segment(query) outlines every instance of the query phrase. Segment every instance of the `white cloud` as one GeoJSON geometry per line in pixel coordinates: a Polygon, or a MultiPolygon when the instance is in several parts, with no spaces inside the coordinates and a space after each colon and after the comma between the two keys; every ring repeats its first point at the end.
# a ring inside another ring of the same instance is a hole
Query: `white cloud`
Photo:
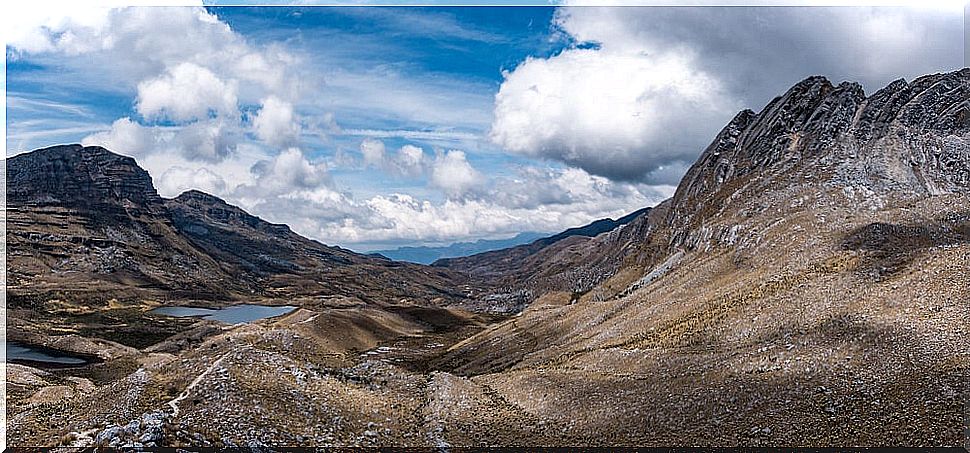
{"type": "Polygon", "coordinates": [[[154,149],[157,144],[156,132],[133,121],[129,117],[124,117],[113,122],[109,130],[96,133],[83,138],[81,143],[86,146],[92,146],[97,145],[116,152],[132,156],[142,155],[154,149]]]}
{"type": "Polygon", "coordinates": [[[189,124],[178,129],[171,135],[171,142],[179,152],[191,159],[210,161],[218,161],[224,159],[234,153],[239,142],[242,131],[238,123],[234,121],[221,118],[214,118],[209,120],[199,121],[189,124]]]}
{"type": "MultiPolygon", "coordinates": [[[[224,197],[270,221],[286,223],[297,232],[330,244],[337,244],[362,251],[403,243],[442,243],[461,240],[510,236],[523,231],[556,232],[606,217],[619,217],[642,207],[652,205],[673,194],[673,186],[654,187],[614,182],[602,177],[590,175],[578,169],[550,170],[529,167],[514,178],[496,180],[490,188],[482,188],[482,196],[436,201],[402,193],[385,194],[359,199],[317,178],[315,184],[300,184],[269,170],[224,197]],[[292,182],[262,187],[271,177],[292,182]],[[545,194],[561,194],[550,200],[545,194]]],[[[312,165],[293,151],[285,160],[291,164],[275,164],[285,168],[305,168],[312,165]]]]}
{"type": "Polygon", "coordinates": [[[181,126],[160,127],[156,126],[145,126],[133,121],[128,116],[115,121],[108,130],[89,135],[80,141],[85,145],[98,145],[119,153],[134,156],[146,156],[156,154],[176,154],[190,160],[213,162],[222,160],[234,153],[238,145],[241,131],[235,122],[219,118],[215,118],[196,122],[181,126]]]}
{"type": "Polygon", "coordinates": [[[188,190],[193,189],[200,190],[207,193],[221,195],[225,194],[227,189],[227,185],[224,179],[213,171],[207,168],[194,168],[178,165],[174,165],[166,169],[155,182],[159,192],[167,194],[179,194],[188,190]]]}
{"type": "MultiPolygon", "coordinates": [[[[19,33],[24,36],[12,43],[8,54],[14,58],[29,58],[42,64],[57,64],[60,69],[57,80],[71,79],[77,84],[117,90],[135,97],[135,109],[148,125],[163,121],[179,127],[153,126],[151,131],[140,132],[153,138],[139,141],[138,145],[156,145],[157,149],[138,152],[166,152],[176,149],[190,157],[205,160],[224,159],[231,155],[249,126],[239,113],[239,104],[260,104],[263,108],[252,125],[269,146],[280,148],[296,145],[300,118],[293,111],[292,100],[299,98],[302,81],[295,74],[301,61],[276,44],[257,46],[235,32],[215,15],[200,7],[164,8],[132,8],[101,9],[90,18],[69,16],[34,23],[19,33]],[[285,125],[287,117],[293,121],[285,125]]],[[[122,136],[140,124],[130,118],[122,118],[127,124],[116,122],[111,131],[93,135],[87,140],[126,142],[122,136]]]]}
{"type": "Polygon", "coordinates": [[[424,151],[419,147],[408,144],[401,147],[398,151],[396,159],[396,166],[401,174],[407,176],[415,177],[424,174],[426,162],[424,151]]]}
{"type": "Polygon", "coordinates": [[[0,14],[0,39],[11,47],[29,52],[49,51],[59,46],[64,46],[74,37],[69,28],[78,25],[88,28],[99,28],[103,27],[112,8],[140,5],[155,6],[202,6],[202,1],[178,0],[100,0],[96,2],[71,0],[45,0],[42,6],[31,3],[11,3],[3,5],[3,14],[0,14]]]}
{"type": "Polygon", "coordinates": [[[78,77],[96,77],[100,83],[133,87],[183,63],[189,63],[206,68],[223,80],[236,79],[240,81],[240,96],[250,102],[261,98],[259,91],[269,90],[284,94],[287,99],[294,97],[299,86],[298,80],[287,76],[287,69],[299,60],[276,45],[256,47],[203,7],[130,7],[125,8],[90,8],[78,12],[76,8],[67,8],[68,14],[58,15],[54,19],[29,21],[18,34],[22,37],[7,43],[12,47],[14,57],[27,53],[33,58],[62,55],[85,57],[74,60],[59,59],[60,63],[75,70],[78,77]],[[90,68],[110,68],[110,71],[97,71],[90,68]]]}
{"type": "Polygon", "coordinates": [[[548,158],[582,168],[591,173],[627,180],[641,179],[664,162],[680,159],[698,152],[697,142],[677,139],[683,136],[713,135],[724,118],[728,118],[739,103],[726,94],[717,79],[698,69],[693,55],[683,49],[669,49],[657,53],[622,41],[615,43],[607,39],[599,48],[572,48],[547,59],[530,58],[508,73],[495,99],[495,115],[490,138],[507,150],[533,157],[548,158]]]}
{"type": "Polygon", "coordinates": [[[252,169],[253,174],[256,175],[256,184],[251,188],[262,195],[273,195],[284,194],[296,190],[312,190],[321,187],[329,187],[334,184],[324,163],[312,163],[303,155],[302,151],[296,148],[288,148],[270,160],[263,160],[255,164],[252,169]]]}
{"type": "Polygon", "coordinates": [[[483,183],[484,179],[483,175],[473,168],[467,160],[464,152],[457,150],[452,150],[440,154],[436,157],[431,169],[430,180],[431,185],[441,189],[450,197],[460,197],[483,183]]]}
{"type": "Polygon", "coordinates": [[[210,117],[210,112],[233,117],[237,112],[237,83],[233,80],[223,81],[210,70],[192,63],[184,62],[168,70],[164,75],[139,83],[137,88],[136,107],[139,114],[148,119],[169,119],[180,122],[191,121],[210,117]]]}
{"type": "Polygon", "coordinates": [[[276,147],[282,147],[296,145],[299,141],[301,129],[299,117],[295,114],[293,105],[274,96],[270,96],[262,101],[262,106],[253,120],[253,126],[258,137],[269,145],[276,147]]]}
{"type": "Polygon", "coordinates": [[[425,175],[428,171],[431,164],[426,157],[423,150],[415,145],[405,144],[393,154],[388,152],[383,141],[372,138],[365,138],[360,145],[361,159],[359,165],[354,159],[350,159],[345,155],[339,153],[335,159],[350,166],[363,166],[363,168],[374,168],[396,177],[402,177],[417,178],[425,175]]]}
{"type": "Polygon", "coordinates": [[[385,157],[385,146],[382,141],[368,138],[363,140],[360,145],[360,149],[363,159],[363,166],[366,167],[383,168],[385,157]]]}
{"type": "Polygon", "coordinates": [[[837,82],[844,79],[861,81],[871,92],[894,79],[956,68],[962,65],[962,15],[958,9],[878,8],[687,8],[576,7],[558,9],[553,24],[566,37],[581,44],[547,58],[529,58],[507,74],[496,98],[490,138],[511,152],[556,160],[616,179],[671,183],[681,176],[674,170],[689,165],[739,108],[757,109],[804,77],[821,73],[837,82]]]}
{"type": "Polygon", "coordinates": [[[358,229],[356,238],[341,237],[339,228],[321,228],[339,242],[346,241],[347,245],[364,249],[379,248],[382,244],[407,242],[428,243],[443,243],[459,240],[505,236],[525,231],[556,232],[607,217],[617,218],[642,207],[653,205],[673,194],[674,186],[648,186],[640,184],[619,183],[575,169],[555,170],[525,167],[514,177],[494,179],[489,188],[482,188],[480,196],[458,199],[450,198],[438,203],[403,194],[379,195],[362,202],[372,217],[383,220],[358,229]]]}

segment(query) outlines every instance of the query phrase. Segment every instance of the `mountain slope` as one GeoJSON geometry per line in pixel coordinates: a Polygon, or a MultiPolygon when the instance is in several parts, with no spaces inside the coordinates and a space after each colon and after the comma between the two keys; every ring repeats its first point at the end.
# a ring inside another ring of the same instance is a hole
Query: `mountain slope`
{"type": "Polygon", "coordinates": [[[621,439],[636,444],[667,444],[689,439],[696,444],[839,445],[955,445],[962,441],[960,429],[970,366],[970,326],[965,315],[970,306],[970,150],[970,69],[895,83],[867,97],[856,84],[833,85],[818,76],[803,81],[758,112],[742,111],[717,137],[683,179],[674,197],[660,211],[619,231],[638,231],[618,272],[580,297],[563,292],[547,292],[515,319],[501,323],[451,348],[438,364],[487,387],[549,423],[571,423],[572,433],[621,439]]]}
{"type": "Polygon", "coordinates": [[[218,301],[304,297],[339,298],[375,303],[398,303],[405,299],[421,303],[439,303],[463,297],[453,290],[461,279],[443,269],[434,269],[361,255],[303,238],[284,225],[269,224],[210,195],[191,190],[170,201],[157,196],[149,175],[130,158],[117,155],[102,148],[71,145],[43,149],[8,158],[8,268],[12,306],[29,306],[52,298],[85,303],[106,303],[109,299],[132,300],[136,299],[218,301]]]}
{"type": "Polygon", "coordinates": [[[618,219],[601,219],[584,226],[568,229],[558,234],[536,240],[528,244],[463,257],[438,260],[433,266],[460,272],[470,277],[480,291],[475,292],[466,305],[478,311],[507,312],[516,312],[545,292],[557,290],[579,293],[584,292],[616,271],[621,258],[607,250],[604,244],[613,245],[625,225],[648,217],[652,208],[642,208],[618,219]]]}
{"type": "Polygon", "coordinates": [[[13,307],[51,299],[99,300],[102,304],[112,297],[122,298],[162,290],[174,292],[191,289],[204,297],[225,298],[235,292],[243,291],[244,287],[220,270],[216,261],[193,247],[189,241],[178,233],[168,216],[164,201],[156,192],[147,173],[136,165],[133,159],[116,155],[101,148],[85,148],[74,145],[46,148],[7,159],[8,196],[7,201],[8,294],[13,307]]]}

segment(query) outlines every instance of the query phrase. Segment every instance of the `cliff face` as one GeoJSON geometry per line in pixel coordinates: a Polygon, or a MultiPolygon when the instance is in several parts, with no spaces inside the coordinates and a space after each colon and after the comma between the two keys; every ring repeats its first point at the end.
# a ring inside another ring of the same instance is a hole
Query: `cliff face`
{"type": "Polygon", "coordinates": [[[130,208],[150,211],[159,209],[163,201],[155,189],[148,173],[137,165],[133,158],[115,154],[101,147],[83,147],[79,145],[66,145],[40,149],[31,153],[29,158],[10,158],[7,163],[8,203],[22,205],[61,205],[92,209],[130,208]]]}

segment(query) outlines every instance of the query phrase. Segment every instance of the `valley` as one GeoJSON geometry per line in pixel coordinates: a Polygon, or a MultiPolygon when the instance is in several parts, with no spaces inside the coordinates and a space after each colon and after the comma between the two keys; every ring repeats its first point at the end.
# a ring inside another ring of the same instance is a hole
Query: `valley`
{"type": "Polygon", "coordinates": [[[53,367],[31,362],[7,363],[8,444],[18,446],[535,446],[611,445],[788,446],[954,446],[964,441],[970,372],[970,68],[895,83],[867,96],[857,84],[805,78],[757,113],[745,109],[726,125],[683,178],[673,197],[595,234],[571,234],[424,266],[360,254],[312,241],[197,190],[164,200],[135,161],[97,147],[57,146],[9,158],[7,340],[91,358],[92,363],[53,367]],[[268,316],[219,319],[166,316],[160,306],[218,310],[247,304],[273,307],[268,316]]]}

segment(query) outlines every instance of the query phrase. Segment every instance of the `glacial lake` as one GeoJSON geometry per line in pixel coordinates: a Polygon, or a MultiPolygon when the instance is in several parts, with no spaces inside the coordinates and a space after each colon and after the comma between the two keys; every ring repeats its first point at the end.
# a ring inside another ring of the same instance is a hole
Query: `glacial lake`
{"type": "Polygon", "coordinates": [[[6,362],[19,361],[25,361],[58,366],[71,366],[88,364],[89,360],[80,357],[69,353],[49,348],[34,346],[14,341],[6,341],[6,362]]]}
{"type": "Polygon", "coordinates": [[[150,313],[176,317],[195,317],[222,322],[228,324],[247,323],[262,319],[284,315],[296,309],[296,306],[269,306],[246,304],[237,305],[214,309],[195,307],[183,307],[175,306],[152,309],[150,313]]]}

